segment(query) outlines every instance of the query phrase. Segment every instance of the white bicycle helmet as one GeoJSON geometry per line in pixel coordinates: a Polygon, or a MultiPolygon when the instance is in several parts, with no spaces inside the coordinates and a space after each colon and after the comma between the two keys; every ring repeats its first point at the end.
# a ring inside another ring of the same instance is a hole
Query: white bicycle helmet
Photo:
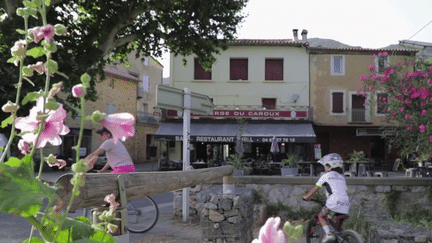
{"type": "Polygon", "coordinates": [[[343,160],[341,156],[339,154],[335,153],[330,153],[321,158],[318,162],[324,166],[329,165],[331,169],[336,168],[343,168],[343,160]]]}

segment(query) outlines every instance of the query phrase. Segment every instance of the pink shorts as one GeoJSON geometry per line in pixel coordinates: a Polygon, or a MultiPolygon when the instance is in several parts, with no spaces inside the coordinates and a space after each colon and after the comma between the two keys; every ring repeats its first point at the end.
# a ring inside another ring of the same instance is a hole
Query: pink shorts
{"type": "Polygon", "coordinates": [[[134,165],[125,165],[123,166],[119,166],[114,168],[111,173],[125,173],[136,172],[134,165]]]}

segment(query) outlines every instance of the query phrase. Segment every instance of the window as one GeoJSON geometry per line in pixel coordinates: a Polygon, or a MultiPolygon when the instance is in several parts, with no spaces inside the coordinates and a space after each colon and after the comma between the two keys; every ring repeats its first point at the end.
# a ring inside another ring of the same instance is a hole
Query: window
{"type": "Polygon", "coordinates": [[[107,115],[114,114],[116,110],[116,106],[115,103],[107,102],[106,105],[106,111],[107,115]]]}
{"type": "Polygon", "coordinates": [[[345,56],[343,55],[331,55],[331,65],[330,69],[332,77],[333,76],[344,76],[345,74],[345,56]]]}
{"type": "Polygon", "coordinates": [[[198,58],[195,58],[194,61],[194,79],[197,80],[211,80],[212,78],[212,72],[210,71],[205,71],[204,69],[198,61],[198,58]]]}
{"type": "Polygon", "coordinates": [[[246,58],[240,59],[236,59],[232,58],[231,60],[230,58],[230,80],[248,80],[248,59],[246,58]]]}
{"type": "Polygon", "coordinates": [[[377,107],[376,114],[379,115],[384,115],[386,114],[388,110],[387,103],[388,94],[384,93],[379,93],[377,94],[377,98],[376,109],[377,107]]]}
{"type": "Polygon", "coordinates": [[[388,56],[378,56],[378,54],[375,58],[375,66],[378,73],[385,71],[385,69],[390,63],[390,57],[388,56]]]}
{"type": "Polygon", "coordinates": [[[276,99],[274,98],[262,98],[262,107],[266,109],[276,109],[276,99]]]}
{"type": "Polygon", "coordinates": [[[350,122],[358,123],[371,122],[370,109],[369,100],[369,96],[357,95],[357,91],[354,91],[350,92],[350,101],[349,103],[351,108],[350,113],[350,122]]]}
{"type": "Polygon", "coordinates": [[[144,93],[148,93],[150,90],[150,83],[149,76],[145,75],[143,75],[142,80],[142,90],[144,93]]]}
{"type": "Polygon", "coordinates": [[[344,103],[345,95],[345,91],[331,91],[331,114],[334,115],[345,115],[345,101],[344,103]]]}
{"type": "Polygon", "coordinates": [[[283,59],[266,59],[265,62],[265,80],[283,80],[283,59]]]}

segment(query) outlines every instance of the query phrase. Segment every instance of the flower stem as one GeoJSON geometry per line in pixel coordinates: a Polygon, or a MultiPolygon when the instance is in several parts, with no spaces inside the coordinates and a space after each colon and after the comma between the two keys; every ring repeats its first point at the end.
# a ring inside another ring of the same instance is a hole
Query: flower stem
{"type": "MultiPolygon", "coordinates": [[[[12,125],[11,132],[7,145],[3,151],[4,151],[0,159],[0,163],[3,163],[6,157],[7,153],[7,152],[11,146],[13,139],[15,136],[15,121],[17,116],[15,111],[13,114],[12,112],[12,125]]],[[[17,92],[15,102],[15,104],[19,104],[20,95],[22,86],[22,82],[23,78],[22,73],[24,59],[20,61],[19,73],[19,77],[17,87],[17,92]]],[[[25,36],[26,44],[24,50],[25,53],[27,50],[28,45],[27,41],[28,35],[28,17],[24,17],[25,32],[26,32],[25,36]]]]}

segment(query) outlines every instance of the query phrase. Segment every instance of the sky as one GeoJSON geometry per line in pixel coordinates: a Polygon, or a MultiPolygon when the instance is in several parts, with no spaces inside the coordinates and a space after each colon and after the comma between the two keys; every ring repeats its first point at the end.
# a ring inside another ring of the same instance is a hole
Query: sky
{"type": "MultiPolygon", "coordinates": [[[[378,48],[385,47],[391,44],[397,44],[399,40],[405,40],[409,39],[415,41],[432,42],[432,0],[303,0],[250,0],[243,11],[248,15],[245,20],[238,28],[237,38],[242,39],[293,39],[292,29],[299,29],[299,38],[301,39],[300,33],[305,28],[308,32],[307,38],[314,38],[333,39],[348,45],[369,48],[378,48]]],[[[169,54],[165,54],[160,61],[164,67],[164,77],[169,77],[169,54]]]]}

